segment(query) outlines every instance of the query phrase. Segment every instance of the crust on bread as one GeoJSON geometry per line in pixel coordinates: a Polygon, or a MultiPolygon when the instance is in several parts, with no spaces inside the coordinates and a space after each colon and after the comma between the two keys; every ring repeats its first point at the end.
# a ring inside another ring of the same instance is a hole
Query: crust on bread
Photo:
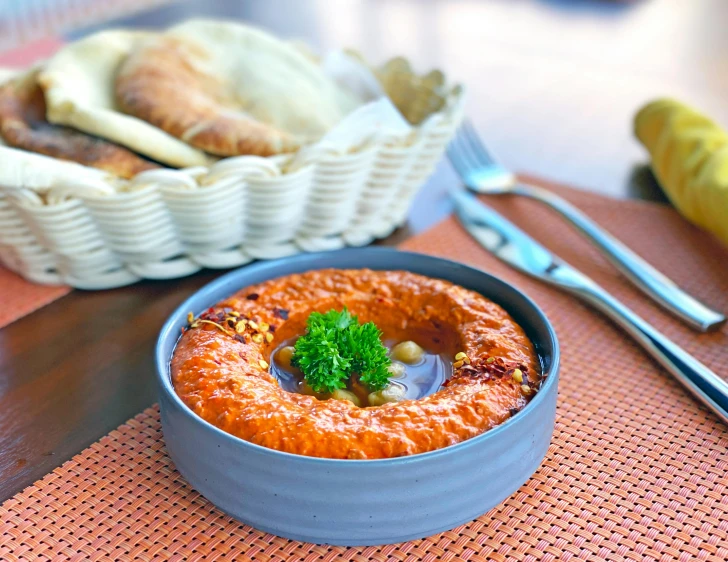
{"type": "Polygon", "coordinates": [[[55,124],[65,125],[124,146],[155,161],[174,167],[208,165],[213,161],[209,156],[141,119],[122,113],[117,105],[114,93],[114,80],[119,66],[139,42],[151,36],[152,32],[121,30],[110,30],[94,34],[66,46],[45,63],[38,76],[38,81],[45,94],[48,121],[55,124]]]}
{"type": "Polygon", "coordinates": [[[173,136],[207,152],[222,156],[232,156],[244,154],[267,155],[293,151],[301,145],[318,139],[361,103],[354,95],[338,86],[317,64],[293,46],[259,30],[240,24],[200,20],[193,20],[174,27],[161,34],[152,36],[139,43],[122,64],[116,77],[117,101],[123,110],[156,126],[173,136]]]}
{"type": "Polygon", "coordinates": [[[196,49],[194,44],[185,44],[179,40],[171,38],[157,38],[128,57],[116,79],[117,98],[121,109],[204,151],[221,156],[230,156],[246,154],[266,156],[293,151],[298,145],[290,135],[241,112],[226,111],[224,87],[219,81],[195,68],[188,59],[188,54],[196,49]]]}
{"type": "Polygon", "coordinates": [[[37,71],[31,71],[0,86],[0,136],[11,146],[100,169],[124,178],[130,178],[138,173],[160,167],[142,158],[131,151],[114,143],[66,127],[48,123],[45,117],[46,107],[43,92],[36,81],[37,71]]]}

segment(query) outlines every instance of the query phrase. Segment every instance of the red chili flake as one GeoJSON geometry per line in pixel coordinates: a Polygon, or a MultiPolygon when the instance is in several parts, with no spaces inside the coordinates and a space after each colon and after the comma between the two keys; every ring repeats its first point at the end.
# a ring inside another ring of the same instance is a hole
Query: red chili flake
{"type": "Polygon", "coordinates": [[[247,294],[246,299],[255,301],[256,300],[259,298],[259,294],[255,293],[252,293],[248,295],[247,294]]]}
{"type": "Polygon", "coordinates": [[[490,358],[486,355],[475,359],[469,364],[464,364],[461,368],[457,369],[455,375],[459,377],[465,376],[473,378],[478,378],[482,380],[489,380],[494,377],[499,378],[512,374],[517,367],[523,371],[525,380],[527,380],[526,374],[528,370],[526,366],[520,363],[510,362],[506,362],[502,357],[490,358]]]}
{"type": "Polygon", "coordinates": [[[486,372],[479,372],[474,366],[470,365],[465,365],[460,368],[459,372],[463,375],[474,376],[480,375],[484,378],[490,378],[490,374],[486,372]]]}
{"type": "Polygon", "coordinates": [[[270,326],[269,324],[269,331],[272,333],[274,333],[276,329],[276,326],[271,324],[270,326]]]}
{"type": "Polygon", "coordinates": [[[283,320],[287,320],[289,317],[289,310],[276,307],[273,311],[274,316],[283,320]]]}

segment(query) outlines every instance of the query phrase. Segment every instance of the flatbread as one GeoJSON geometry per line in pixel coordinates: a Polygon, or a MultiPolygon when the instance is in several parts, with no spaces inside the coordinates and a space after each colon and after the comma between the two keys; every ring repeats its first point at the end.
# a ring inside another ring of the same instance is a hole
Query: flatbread
{"type": "Polygon", "coordinates": [[[158,168],[159,166],[142,158],[131,151],[114,143],[63,126],[50,124],[46,120],[46,106],[43,92],[36,80],[38,71],[33,70],[17,77],[0,86],[0,134],[5,142],[12,146],[101,169],[123,178],[130,178],[143,171],[158,168]]]}
{"type": "MultiPolygon", "coordinates": [[[[108,181],[112,179],[107,172],[75,163],[60,160],[50,157],[7,146],[3,139],[0,139],[0,185],[10,188],[23,189],[30,189],[42,192],[62,184],[76,184],[83,183],[89,186],[107,186],[107,189],[114,190],[108,181]]],[[[5,85],[13,79],[22,76],[23,72],[16,69],[0,68],[0,84],[5,85]]]]}
{"type": "Polygon", "coordinates": [[[87,183],[101,185],[106,184],[110,178],[109,174],[97,169],[10,147],[0,146],[0,185],[12,188],[23,188],[41,191],[54,187],[60,184],[80,184],[87,183]]]}
{"type": "Polygon", "coordinates": [[[48,61],[38,76],[38,82],[44,91],[47,107],[47,118],[49,122],[68,126],[119,144],[159,162],[175,167],[183,167],[209,164],[209,159],[202,151],[195,149],[143,120],[122,113],[117,106],[114,93],[114,79],[119,65],[139,42],[150,37],[152,32],[119,30],[111,30],[98,33],[70,44],[62,49],[48,61]]]}
{"type": "MultiPolygon", "coordinates": [[[[0,86],[6,83],[22,72],[16,69],[8,68],[0,68],[0,86]]],[[[0,135],[0,146],[7,146],[7,144],[0,135]]]]}
{"type": "Polygon", "coordinates": [[[258,29],[235,23],[203,20],[192,20],[138,42],[130,56],[121,64],[116,81],[117,102],[124,111],[143,119],[198,148],[220,156],[247,154],[268,155],[292,151],[301,145],[318,139],[361,103],[355,95],[336,84],[317,63],[294,46],[258,29]]]}
{"type": "Polygon", "coordinates": [[[23,73],[23,71],[18,69],[10,68],[5,68],[3,66],[0,70],[0,85],[4,84],[23,73]]]}

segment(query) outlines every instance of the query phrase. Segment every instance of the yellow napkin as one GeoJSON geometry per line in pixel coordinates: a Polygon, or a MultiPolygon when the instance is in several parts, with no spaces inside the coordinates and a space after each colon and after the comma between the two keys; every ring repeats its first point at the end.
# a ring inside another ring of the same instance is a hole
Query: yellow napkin
{"type": "Polygon", "coordinates": [[[647,104],[635,116],[635,134],[651,155],[653,170],[665,193],[682,215],[695,224],[715,234],[723,243],[728,244],[728,134],[711,120],[686,105],[672,99],[661,99],[647,104]]]}

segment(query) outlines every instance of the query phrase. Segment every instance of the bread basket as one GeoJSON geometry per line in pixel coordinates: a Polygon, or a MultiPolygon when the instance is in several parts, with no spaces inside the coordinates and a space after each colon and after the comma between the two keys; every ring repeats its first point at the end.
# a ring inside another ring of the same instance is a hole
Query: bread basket
{"type": "Polygon", "coordinates": [[[418,77],[404,58],[393,59],[375,71],[390,99],[414,127],[407,135],[380,136],[347,153],[319,150],[303,159],[292,156],[261,157],[241,156],[223,159],[208,167],[146,171],[129,180],[85,179],[40,190],[23,185],[0,185],[0,263],[34,283],[65,284],[84,289],[107,289],[130,284],[143,279],[169,279],[189,275],[203,268],[233,268],[256,259],[274,259],[298,253],[364,245],[388,235],[404,222],[414,195],[430,175],[462,118],[462,88],[446,86],[445,77],[437,70],[418,77]]]}

